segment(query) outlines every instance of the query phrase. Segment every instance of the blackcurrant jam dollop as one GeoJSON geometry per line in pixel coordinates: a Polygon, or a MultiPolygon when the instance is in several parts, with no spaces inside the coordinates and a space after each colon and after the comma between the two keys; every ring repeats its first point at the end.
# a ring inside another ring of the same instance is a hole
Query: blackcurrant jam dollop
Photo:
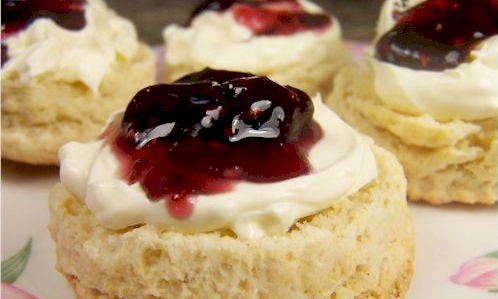
{"type": "Polygon", "coordinates": [[[381,37],[375,46],[375,57],[379,60],[418,70],[439,71],[454,68],[463,63],[471,61],[470,52],[486,39],[498,34],[498,0],[428,0],[403,12],[394,11],[393,15],[397,22],[395,26],[381,37]]]}
{"type": "Polygon", "coordinates": [[[26,28],[37,19],[42,18],[50,18],[61,27],[70,30],[81,30],[86,24],[84,13],[84,7],[87,1],[85,0],[2,0],[1,22],[2,24],[2,65],[8,60],[7,47],[3,41],[7,38],[26,28]]]}
{"type": "Polygon", "coordinates": [[[206,69],[200,72],[186,76],[171,84],[160,84],[143,89],[134,97],[126,109],[117,135],[111,138],[112,148],[123,163],[122,174],[130,184],[139,182],[151,201],[165,199],[170,214],[177,218],[184,218],[190,214],[195,196],[229,191],[238,180],[261,183],[281,181],[308,173],[311,169],[307,156],[308,149],[321,137],[321,129],[312,119],[314,108],[312,102],[307,94],[295,88],[281,86],[267,78],[244,73],[206,69]]]}
{"type": "Polygon", "coordinates": [[[332,21],[331,17],[325,14],[319,13],[307,13],[297,0],[268,0],[264,1],[258,0],[208,0],[199,5],[194,11],[190,19],[191,20],[202,12],[210,10],[215,11],[224,11],[231,9],[235,18],[236,22],[250,29],[256,35],[290,35],[301,32],[311,30],[322,30],[331,25],[332,21]]]}

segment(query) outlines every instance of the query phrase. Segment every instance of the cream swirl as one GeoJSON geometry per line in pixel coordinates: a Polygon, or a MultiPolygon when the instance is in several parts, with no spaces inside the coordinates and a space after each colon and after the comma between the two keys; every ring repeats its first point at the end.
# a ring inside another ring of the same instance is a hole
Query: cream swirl
{"type": "MultiPolygon", "coordinates": [[[[154,202],[150,201],[138,183],[130,185],[118,176],[120,162],[107,144],[102,140],[85,143],[70,142],[62,147],[59,153],[61,164],[61,181],[71,193],[86,204],[100,224],[111,229],[122,229],[130,226],[144,224],[160,225],[172,230],[184,233],[199,233],[224,228],[230,229],[241,238],[256,238],[277,233],[285,232],[299,219],[313,214],[328,207],[341,198],[354,193],[377,176],[376,162],[368,142],[340,119],[322,103],[318,96],[314,100],[315,109],[314,120],[320,124],[324,133],[322,139],[310,150],[309,159],[313,170],[310,174],[282,181],[270,183],[255,183],[240,181],[228,192],[211,195],[200,195],[196,197],[193,211],[189,218],[180,220],[170,215],[164,205],[164,201],[154,202]]],[[[121,117],[121,113],[114,117],[121,117]]]]}
{"type": "MultiPolygon", "coordinates": [[[[367,58],[372,65],[375,73],[374,80],[375,90],[382,101],[394,109],[404,113],[415,115],[428,114],[441,121],[445,121],[457,118],[465,120],[478,120],[498,116],[498,36],[492,36],[484,41],[470,53],[472,60],[468,63],[462,63],[458,67],[441,71],[431,71],[415,70],[380,61],[374,58],[371,51],[367,51],[367,58]]],[[[393,10],[405,10],[422,2],[422,0],[404,1],[406,8],[400,1],[392,0],[387,0],[382,8],[377,27],[377,39],[395,25],[393,10]]]]}
{"type": "Polygon", "coordinates": [[[58,26],[53,20],[46,18],[40,18],[24,30],[7,38],[5,42],[8,47],[9,61],[2,67],[2,76],[9,77],[18,76],[20,80],[29,81],[48,74],[58,80],[68,82],[81,82],[89,88],[96,96],[99,92],[99,87],[104,75],[118,60],[129,59],[138,51],[139,44],[135,27],[131,22],[118,16],[106,6],[102,0],[88,0],[85,12],[86,24],[82,30],[68,30],[58,26]]]}

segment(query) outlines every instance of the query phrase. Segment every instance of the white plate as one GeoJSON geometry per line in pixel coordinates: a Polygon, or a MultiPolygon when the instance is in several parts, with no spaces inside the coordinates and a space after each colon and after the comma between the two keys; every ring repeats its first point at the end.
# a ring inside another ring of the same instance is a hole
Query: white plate
{"type": "MultiPolygon", "coordinates": [[[[496,299],[498,294],[475,286],[487,277],[491,289],[496,289],[496,274],[498,270],[498,261],[496,257],[498,234],[498,210],[496,205],[489,207],[481,206],[447,205],[438,207],[421,204],[410,204],[417,232],[417,257],[415,265],[415,273],[407,299],[431,299],[441,298],[464,299],[496,299]],[[461,265],[469,261],[463,274],[474,278],[474,286],[463,285],[452,282],[451,277],[459,272],[461,265]],[[494,252],[494,257],[484,259],[475,259],[494,252]],[[487,276],[481,274],[487,271],[487,276]]],[[[31,253],[26,267],[13,285],[32,294],[40,299],[70,299],[75,297],[63,277],[54,269],[55,259],[54,246],[47,230],[48,217],[47,198],[50,188],[58,180],[57,167],[33,167],[4,161],[2,167],[1,193],[2,199],[1,215],[2,219],[2,262],[21,250],[28,241],[32,239],[31,253]]]]}

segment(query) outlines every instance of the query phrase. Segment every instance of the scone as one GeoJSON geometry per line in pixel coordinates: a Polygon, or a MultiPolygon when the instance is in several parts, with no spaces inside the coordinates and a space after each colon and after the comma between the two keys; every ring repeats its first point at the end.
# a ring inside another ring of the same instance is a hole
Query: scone
{"type": "Polygon", "coordinates": [[[76,1],[13,1],[2,2],[2,86],[1,90],[2,104],[2,157],[16,161],[35,164],[54,164],[58,163],[57,150],[62,144],[72,140],[84,141],[95,138],[105,124],[110,113],[116,109],[125,107],[128,99],[138,90],[155,82],[155,55],[146,45],[138,41],[134,25],[130,22],[118,16],[100,0],[76,1]]]}
{"type": "Polygon", "coordinates": [[[367,49],[364,61],[344,68],[336,78],[334,92],[326,101],[341,117],[361,131],[373,137],[377,143],[394,153],[404,167],[408,182],[408,196],[410,200],[441,204],[450,202],[494,204],[498,197],[498,20],[498,3],[494,1],[453,0],[403,1],[387,0],[383,6],[378,25],[378,35],[373,46],[367,49]]]}
{"type": "Polygon", "coordinates": [[[245,1],[233,0],[229,1],[209,0],[201,4],[195,10],[188,26],[171,25],[165,28],[163,35],[165,42],[164,66],[165,81],[170,82],[192,72],[199,71],[206,67],[247,72],[269,77],[280,84],[294,86],[312,95],[318,92],[327,93],[332,85],[330,79],[342,65],[350,60],[350,54],[341,37],[341,26],[337,19],[327,14],[318,6],[308,0],[285,0],[245,1]]]}
{"type": "Polygon", "coordinates": [[[49,197],[51,219],[49,227],[57,249],[57,267],[73,286],[78,298],[92,299],[201,298],[403,298],[411,281],[414,253],[414,233],[406,202],[406,181],[401,167],[393,155],[375,145],[343,122],[316,97],[313,101],[301,90],[281,86],[264,77],[249,74],[207,69],[183,78],[175,83],[152,86],[138,92],[125,111],[115,115],[101,139],[86,143],[71,142],[61,147],[61,182],[54,187],[49,197]]]}

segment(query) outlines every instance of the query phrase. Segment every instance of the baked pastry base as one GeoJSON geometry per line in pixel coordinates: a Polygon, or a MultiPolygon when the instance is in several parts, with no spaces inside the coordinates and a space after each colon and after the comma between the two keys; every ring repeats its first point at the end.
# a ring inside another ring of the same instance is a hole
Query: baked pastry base
{"type": "Polygon", "coordinates": [[[221,230],[208,233],[182,234],[150,225],[139,226],[117,231],[107,229],[99,225],[84,204],[67,192],[61,184],[56,184],[49,197],[51,221],[49,227],[57,249],[57,268],[71,283],[79,299],[224,298],[403,298],[408,288],[412,275],[414,254],[414,233],[406,202],[406,181],[401,167],[393,155],[378,147],[373,147],[379,167],[378,177],[354,195],[338,200],[328,209],[299,221],[286,233],[253,240],[239,239],[230,232],[221,230]]]}
{"type": "Polygon", "coordinates": [[[493,204],[498,200],[498,121],[496,117],[479,121],[464,121],[458,119],[446,122],[440,122],[428,115],[417,116],[407,115],[393,110],[381,102],[375,94],[373,83],[373,71],[368,63],[364,62],[359,64],[352,64],[341,70],[335,81],[335,89],[326,101],[329,106],[347,122],[362,132],[372,137],[380,145],[395,154],[404,168],[408,182],[408,198],[413,201],[424,201],[434,204],[442,204],[450,202],[493,204]]]}
{"type": "Polygon", "coordinates": [[[138,90],[155,82],[155,54],[147,47],[142,44],[140,49],[135,57],[130,61],[119,61],[104,77],[100,89],[100,93],[97,98],[93,94],[86,86],[79,82],[74,83],[57,81],[50,75],[41,76],[29,81],[23,81],[18,78],[2,78],[2,111],[1,126],[2,158],[24,163],[58,165],[57,151],[60,146],[69,141],[86,141],[96,138],[103,128],[110,114],[116,109],[125,107],[138,90]]]}

